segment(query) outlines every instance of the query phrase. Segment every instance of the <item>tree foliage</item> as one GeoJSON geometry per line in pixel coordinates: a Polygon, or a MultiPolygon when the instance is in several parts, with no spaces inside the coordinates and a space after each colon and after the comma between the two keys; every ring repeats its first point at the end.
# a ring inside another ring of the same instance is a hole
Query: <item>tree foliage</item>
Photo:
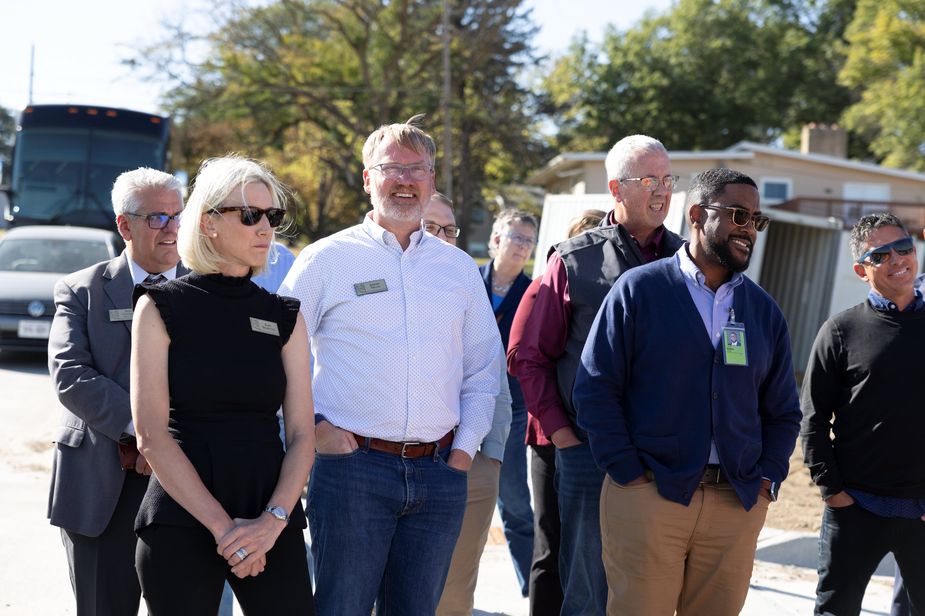
{"type": "MultiPolygon", "coordinates": [[[[356,222],[369,205],[363,201],[361,149],[367,135],[379,125],[404,120],[421,111],[427,114],[425,129],[438,140],[438,156],[442,156],[441,69],[441,23],[443,2],[436,0],[279,0],[257,8],[235,4],[218,16],[216,26],[204,41],[196,41],[177,27],[167,39],[143,51],[137,60],[176,81],[167,101],[177,121],[177,159],[193,170],[202,158],[233,150],[264,159],[295,189],[300,232],[314,239],[356,222]],[[194,62],[187,60],[190,45],[205,43],[205,60],[194,62]]],[[[450,1],[451,10],[453,171],[458,216],[465,227],[471,208],[484,207],[484,192],[521,176],[540,162],[543,152],[533,135],[530,93],[516,81],[522,66],[534,60],[529,42],[534,30],[519,0],[450,1]]]]}
{"type": "Polygon", "coordinates": [[[851,99],[851,90],[835,83],[843,58],[839,44],[855,0],[680,0],[668,13],[649,15],[624,33],[610,27],[599,46],[578,38],[567,54],[556,62],[543,80],[544,108],[560,127],[559,146],[572,149],[605,148],[625,135],[640,132],[658,137],[670,148],[695,150],[724,148],[742,139],[769,142],[781,136],[789,129],[810,121],[834,122],[851,99]]]}
{"type": "Polygon", "coordinates": [[[850,44],[846,62],[840,74],[840,82],[861,92],[860,100],[846,110],[842,120],[847,127],[870,139],[870,148],[884,165],[925,171],[925,5],[919,0],[859,0],[856,14],[847,31],[847,38],[850,44]]]}
{"type": "MultiPolygon", "coordinates": [[[[6,108],[0,107],[0,164],[5,170],[8,166],[11,160],[12,147],[15,136],[16,128],[16,121],[15,114],[6,108]]],[[[3,184],[3,178],[0,178],[0,184],[3,184]]]]}

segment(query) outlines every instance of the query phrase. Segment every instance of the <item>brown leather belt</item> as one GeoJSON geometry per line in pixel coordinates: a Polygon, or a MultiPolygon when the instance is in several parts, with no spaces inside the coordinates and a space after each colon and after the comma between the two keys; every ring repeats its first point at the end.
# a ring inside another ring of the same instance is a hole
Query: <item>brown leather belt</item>
{"type": "MultiPolygon", "coordinates": [[[[436,442],[394,442],[376,438],[368,438],[368,445],[370,449],[400,456],[409,459],[413,459],[431,456],[437,451],[445,448],[452,444],[455,433],[453,429],[436,442]]],[[[367,447],[367,437],[352,434],[360,447],[367,447]]]]}
{"type": "Polygon", "coordinates": [[[713,485],[718,484],[728,484],[730,481],[719,465],[707,465],[699,484],[713,485]]]}

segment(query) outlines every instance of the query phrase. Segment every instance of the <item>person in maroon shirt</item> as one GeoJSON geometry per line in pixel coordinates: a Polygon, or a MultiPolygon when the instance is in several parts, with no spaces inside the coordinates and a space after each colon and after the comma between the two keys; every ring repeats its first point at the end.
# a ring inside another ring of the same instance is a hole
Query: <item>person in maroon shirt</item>
{"type": "Polygon", "coordinates": [[[672,173],[667,151],[658,140],[638,134],[618,140],[605,160],[609,191],[614,199],[614,208],[597,228],[558,244],[551,254],[523,332],[513,370],[520,379],[528,409],[556,447],[555,461],[558,480],[558,501],[561,521],[560,572],[563,594],[562,614],[603,614],[606,608],[607,586],[601,556],[601,542],[598,507],[604,473],[595,465],[584,434],[578,427],[570,395],[587,333],[607,292],[621,274],[631,268],[673,254],[684,244],[682,238],[663,227],[676,178],[672,173]]]}
{"type": "MultiPolygon", "coordinates": [[[[562,604],[562,592],[558,568],[560,524],[555,481],[555,447],[543,432],[539,422],[534,415],[528,414],[526,441],[532,451],[531,461],[534,507],[534,548],[528,587],[531,616],[559,616],[562,604]]],[[[533,280],[521,300],[511,327],[507,356],[509,372],[515,376],[514,366],[525,325],[532,310],[542,277],[533,280]]],[[[568,233],[569,238],[597,226],[607,214],[601,210],[587,210],[571,221],[568,233]]]]}

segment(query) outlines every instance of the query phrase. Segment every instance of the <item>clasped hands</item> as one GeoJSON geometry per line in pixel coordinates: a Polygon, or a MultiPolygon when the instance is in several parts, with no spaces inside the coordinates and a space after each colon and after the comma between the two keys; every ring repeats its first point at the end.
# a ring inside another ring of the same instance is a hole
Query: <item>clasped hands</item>
{"type": "Polygon", "coordinates": [[[232,526],[220,536],[216,536],[217,552],[225,558],[233,573],[240,578],[259,575],[266,567],[266,553],[272,548],[287,523],[265,512],[257,518],[251,519],[236,518],[231,521],[232,526]]]}

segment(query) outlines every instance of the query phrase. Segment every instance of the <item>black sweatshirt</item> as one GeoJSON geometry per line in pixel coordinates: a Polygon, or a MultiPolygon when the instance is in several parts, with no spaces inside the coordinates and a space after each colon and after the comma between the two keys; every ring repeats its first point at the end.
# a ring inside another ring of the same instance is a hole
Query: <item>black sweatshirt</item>
{"type": "Polygon", "coordinates": [[[925,498],[925,403],[921,359],[925,350],[925,312],[900,313],[875,311],[866,301],[833,317],[824,323],[816,338],[805,373],[801,400],[804,415],[801,430],[804,458],[825,499],[849,487],[877,495],[905,498],[925,498]]]}

